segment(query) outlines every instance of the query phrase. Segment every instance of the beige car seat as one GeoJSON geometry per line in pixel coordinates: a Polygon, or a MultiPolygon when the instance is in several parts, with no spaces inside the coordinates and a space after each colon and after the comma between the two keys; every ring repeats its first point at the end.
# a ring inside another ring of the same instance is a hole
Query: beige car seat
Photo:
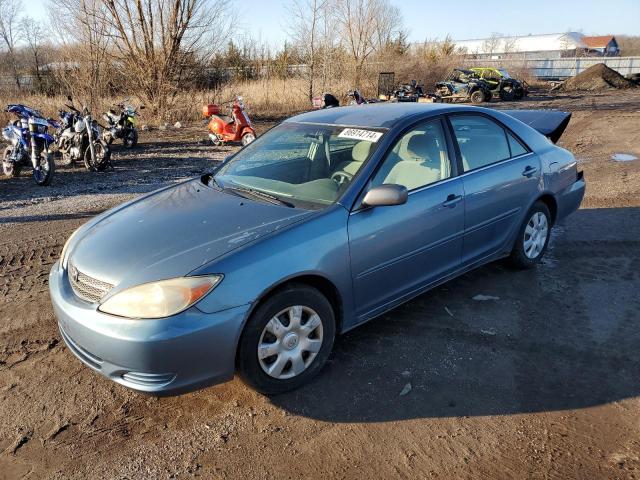
{"type": "Polygon", "coordinates": [[[400,160],[393,167],[383,183],[404,185],[409,190],[433,183],[449,176],[449,165],[446,153],[440,146],[436,137],[432,133],[411,135],[406,145],[406,149],[400,148],[400,160]]]}

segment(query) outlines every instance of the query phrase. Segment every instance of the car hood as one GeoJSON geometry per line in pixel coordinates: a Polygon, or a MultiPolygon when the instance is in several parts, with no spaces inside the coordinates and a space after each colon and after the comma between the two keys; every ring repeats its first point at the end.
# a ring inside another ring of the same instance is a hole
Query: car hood
{"type": "Polygon", "coordinates": [[[198,179],[153,193],[126,206],[107,213],[85,231],[70,249],[69,260],[78,270],[92,277],[117,286],[117,290],[146,282],[186,275],[198,267],[248,243],[298,221],[312,213],[308,211],[246,199],[208,187],[198,179]]]}

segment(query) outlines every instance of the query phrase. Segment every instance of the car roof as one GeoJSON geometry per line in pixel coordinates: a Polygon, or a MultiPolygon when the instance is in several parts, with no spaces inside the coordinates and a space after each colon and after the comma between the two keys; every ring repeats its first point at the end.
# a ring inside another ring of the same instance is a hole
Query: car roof
{"type": "Polygon", "coordinates": [[[294,116],[286,120],[286,122],[327,124],[346,126],[355,126],[375,128],[391,128],[412,118],[421,117],[425,118],[447,112],[454,111],[476,110],[477,108],[459,105],[454,105],[438,103],[422,103],[410,102],[392,103],[383,102],[365,105],[338,107],[312,111],[294,116]]]}

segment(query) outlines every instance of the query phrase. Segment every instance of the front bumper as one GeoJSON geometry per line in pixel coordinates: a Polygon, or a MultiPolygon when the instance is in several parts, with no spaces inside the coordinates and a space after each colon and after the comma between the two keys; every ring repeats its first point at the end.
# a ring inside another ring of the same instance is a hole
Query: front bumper
{"type": "Polygon", "coordinates": [[[210,314],[204,313],[195,307],[168,318],[156,320],[130,320],[98,312],[97,305],[81,301],[71,290],[66,271],[57,262],[52,269],[49,279],[50,294],[62,337],[70,350],[86,365],[112,380],[125,386],[143,392],[158,394],[174,394],[229,380],[234,376],[236,346],[250,305],[245,305],[210,314]]]}

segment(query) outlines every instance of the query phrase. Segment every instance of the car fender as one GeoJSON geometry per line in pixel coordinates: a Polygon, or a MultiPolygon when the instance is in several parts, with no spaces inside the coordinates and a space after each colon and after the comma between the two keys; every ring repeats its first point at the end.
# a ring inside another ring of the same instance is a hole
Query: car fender
{"type": "Polygon", "coordinates": [[[344,323],[345,328],[354,318],[353,295],[347,227],[348,211],[337,204],[313,216],[239,248],[190,273],[192,275],[223,274],[225,279],[208,295],[198,303],[197,307],[204,312],[209,313],[225,310],[236,306],[250,304],[254,307],[258,302],[280,285],[298,277],[310,275],[323,278],[335,287],[341,298],[344,323]]]}

